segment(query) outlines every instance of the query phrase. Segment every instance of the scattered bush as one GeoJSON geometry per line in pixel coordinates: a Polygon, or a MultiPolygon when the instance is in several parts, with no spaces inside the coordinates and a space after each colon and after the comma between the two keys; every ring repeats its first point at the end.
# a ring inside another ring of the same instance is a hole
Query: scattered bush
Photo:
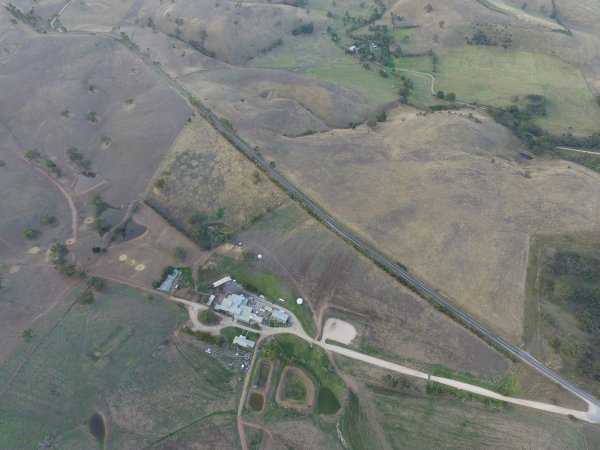
{"type": "Polygon", "coordinates": [[[160,190],[164,189],[165,188],[167,183],[166,182],[164,178],[157,178],[154,183],[154,187],[160,190]]]}
{"type": "Polygon", "coordinates": [[[97,121],[97,117],[96,112],[92,112],[94,111],[87,113],[87,120],[92,123],[98,122],[97,121]]]}
{"type": "Polygon", "coordinates": [[[106,279],[99,277],[95,276],[91,276],[86,279],[86,284],[88,288],[93,289],[99,292],[103,291],[106,289],[107,283],[106,279]]]}
{"type": "Polygon", "coordinates": [[[86,289],[78,293],[76,298],[79,303],[84,304],[89,304],[93,303],[95,299],[93,293],[90,289],[86,289]]]}
{"type": "Polygon", "coordinates": [[[27,227],[23,232],[23,237],[28,240],[32,240],[37,238],[41,234],[39,230],[32,228],[27,227]]]}
{"type": "Polygon", "coordinates": [[[173,247],[172,252],[174,258],[181,262],[185,260],[187,256],[187,252],[184,247],[179,246],[175,246],[177,247],[173,247]]]}
{"type": "Polygon", "coordinates": [[[193,336],[197,339],[201,341],[220,346],[224,343],[224,337],[219,335],[215,336],[209,333],[201,331],[193,331],[188,327],[184,327],[182,331],[193,336]]]}
{"type": "Polygon", "coordinates": [[[62,173],[58,166],[57,166],[55,162],[50,159],[47,158],[45,161],[46,167],[48,172],[56,177],[60,177],[62,173]]]}
{"type": "Polygon", "coordinates": [[[35,160],[39,159],[41,155],[38,149],[34,148],[26,151],[24,157],[25,155],[25,158],[31,161],[31,160],[35,160]]]}
{"type": "Polygon", "coordinates": [[[40,225],[46,226],[50,225],[54,225],[57,221],[57,217],[53,214],[49,213],[45,215],[40,219],[40,225]]]}

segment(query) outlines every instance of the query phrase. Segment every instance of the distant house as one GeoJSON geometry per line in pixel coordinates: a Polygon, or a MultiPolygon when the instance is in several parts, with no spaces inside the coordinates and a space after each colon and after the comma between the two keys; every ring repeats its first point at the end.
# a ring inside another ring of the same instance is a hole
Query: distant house
{"type": "Polygon", "coordinates": [[[228,276],[225,277],[220,279],[212,283],[212,287],[215,288],[216,288],[229,282],[230,281],[232,281],[232,278],[228,276]]]}
{"type": "Polygon", "coordinates": [[[279,310],[274,310],[272,313],[272,317],[276,320],[283,323],[287,323],[289,319],[289,315],[283,311],[279,310]]]}
{"type": "Polygon", "coordinates": [[[253,349],[255,345],[255,342],[246,338],[245,336],[241,335],[234,337],[233,343],[245,348],[249,348],[253,349]]]}

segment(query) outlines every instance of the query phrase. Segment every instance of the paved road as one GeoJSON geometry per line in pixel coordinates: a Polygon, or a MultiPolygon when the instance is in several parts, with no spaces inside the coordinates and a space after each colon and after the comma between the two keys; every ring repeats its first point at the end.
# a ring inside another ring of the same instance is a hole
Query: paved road
{"type": "MultiPolygon", "coordinates": [[[[581,411],[536,401],[504,396],[493,391],[474,385],[443,377],[439,377],[388,361],[358,352],[350,349],[326,342],[325,337],[320,340],[313,339],[305,333],[295,315],[290,311],[278,306],[290,314],[290,327],[284,328],[280,327],[274,328],[263,326],[260,331],[244,326],[232,318],[224,319],[219,325],[205,326],[198,321],[198,312],[207,308],[208,306],[171,296],[171,300],[179,302],[187,306],[189,315],[194,330],[200,330],[217,334],[225,327],[233,326],[256,333],[260,333],[259,342],[270,336],[281,334],[292,334],[312,344],[331,352],[339,354],[349,358],[409,376],[436,382],[479,395],[514,404],[563,415],[571,415],[581,420],[594,423],[600,423],[598,411],[594,406],[590,405],[588,411],[581,411]]],[[[240,436],[244,436],[241,418],[249,384],[249,377],[246,377],[238,411],[238,424],[240,428],[240,436]]],[[[256,359],[257,351],[253,356],[248,374],[252,372],[252,367],[256,359]]]]}
{"type": "Polygon", "coordinates": [[[346,229],[314,201],[288,180],[272,166],[257,152],[230,129],[223,125],[215,115],[198,101],[194,96],[181,86],[157,64],[155,64],[129,42],[112,33],[72,31],[65,33],[49,33],[48,35],[68,34],[85,35],[101,35],[116,39],[123,43],[179,93],[188,99],[204,117],[208,121],[241,152],[264,171],[297,201],[338,235],[351,243],[359,250],[414,289],[415,291],[437,303],[450,312],[460,321],[507,352],[530,366],[568,391],[587,402],[594,411],[600,422],[600,401],[590,394],[579,388],[557,373],[548,368],[531,355],[513,345],[495,333],[486,326],[456,306],[425,283],[410,273],[396,262],[346,229]]]}

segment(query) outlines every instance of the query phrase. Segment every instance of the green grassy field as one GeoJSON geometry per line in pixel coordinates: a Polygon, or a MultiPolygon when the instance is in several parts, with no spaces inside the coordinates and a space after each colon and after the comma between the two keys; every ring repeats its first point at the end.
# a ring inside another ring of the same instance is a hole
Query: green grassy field
{"type": "Polygon", "coordinates": [[[301,68],[299,74],[341,85],[351,89],[363,96],[368,103],[375,104],[390,102],[398,99],[397,89],[392,89],[391,85],[395,84],[391,78],[383,78],[378,74],[376,69],[367,70],[354,60],[352,56],[346,54],[332,42],[328,36],[315,35],[293,40],[254,60],[249,65],[253,67],[291,70],[301,68]]]}
{"type": "MultiPolygon", "coordinates": [[[[36,330],[35,337],[23,346],[38,346],[29,359],[25,361],[14,379],[0,394],[0,448],[37,448],[38,443],[51,436],[59,448],[96,448],[97,444],[87,427],[87,421],[98,411],[108,419],[106,448],[143,447],[162,440],[185,441],[184,434],[207,426],[211,430],[207,438],[214,435],[233,445],[235,438],[235,400],[239,377],[216,359],[195,348],[188,337],[174,337],[173,333],[186,317],[176,304],[151,298],[133,289],[112,285],[90,305],[75,304],[64,316],[46,318],[55,322],[53,328],[42,323],[36,330]],[[215,421],[221,424],[219,432],[211,427],[215,421]],[[41,334],[47,328],[49,333],[41,334]]],[[[2,380],[7,380],[11,372],[2,370],[2,380]]],[[[21,358],[27,349],[23,348],[14,358],[21,358]]],[[[8,361],[5,367],[15,367],[14,361],[8,361]]]]}
{"type": "Polygon", "coordinates": [[[255,260],[241,260],[237,261],[226,257],[219,258],[219,271],[224,274],[229,274],[238,282],[251,291],[256,293],[265,295],[265,297],[275,303],[281,298],[286,301],[281,305],[292,311],[296,316],[307,333],[313,337],[316,333],[311,311],[306,305],[297,305],[294,293],[290,287],[282,280],[262,267],[255,260]]]}
{"type": "Polygon", "coordinates": [[[510,52],[498,48],[468,46],[460,49],[439,51],[440,59],[435,89],[447,92],[455,92],[459,100],[495,106],[506,106],[510,104],[514,96],[524,96],[528,94],[542,95],[546,97],[547,116],[536,119],[537,123],[552,132],[557,134],[567,131],[583,133],[591,133],[598,130],[600,122],[600,111],[581,73],[578,69],[555,58],[528,52],[510,52]]]}

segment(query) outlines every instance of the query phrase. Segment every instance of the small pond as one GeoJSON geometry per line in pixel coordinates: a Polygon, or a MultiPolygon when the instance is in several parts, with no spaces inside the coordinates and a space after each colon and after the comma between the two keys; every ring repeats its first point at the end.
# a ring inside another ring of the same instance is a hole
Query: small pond
{"type": "Polygon", "coordinates": [[[338,400],[333,392],[329,388],[325,387],[321,387],[319,390],[318,396],[317,411],[321,414],[334,414],[339,410],[341,406],[338,400]]]}

